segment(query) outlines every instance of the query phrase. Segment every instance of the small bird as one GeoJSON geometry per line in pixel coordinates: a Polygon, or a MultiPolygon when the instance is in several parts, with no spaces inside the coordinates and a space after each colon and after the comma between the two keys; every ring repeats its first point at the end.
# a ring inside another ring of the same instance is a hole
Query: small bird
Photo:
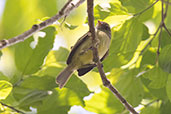
{"type": "MultiPolygon", "coordinates": [[[[60,85],[59,86],[60,88],[64,87],[64,86],[75,70],[77,70],[79,76],[82,76],[92,70],[96,65],[93,60],[92,40],[92,38],[89,31],[88,32],[82,36],[76,43],[72,48],[66,63],[67,63],[67,67],[58,75],[56,79],[56,83],[60,85]]],[[[107,22],[98,21],[98,23],[96,26],[95,31],[97,44],[96,45],[98,52],[100,61],[103,61],[108,54],[110,45],[111,37],[111,30],[109,24],[105,23],[107,22]]]]}

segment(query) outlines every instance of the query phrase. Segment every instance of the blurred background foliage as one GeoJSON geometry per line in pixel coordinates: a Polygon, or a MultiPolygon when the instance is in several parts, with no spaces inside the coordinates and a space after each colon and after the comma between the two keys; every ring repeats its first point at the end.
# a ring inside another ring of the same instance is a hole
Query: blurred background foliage
{"type": "MultiPolygon", "coordinates": [[[[129,113],[112,93],[107,89],[102,86],[101,80],[96,68],[92,71],[82,77],[78,77],[76,72],[72,77],[67,84],[66,87],[60,90],[55,82],[56,75],[67,65],[65,63],[71,47],[84,33],[88,31],[86,5],[86,3],[84,3],[73,11],[71,13],[66,19],[62,19],[41,31],[36,33],[31,37],[23,42],[17,44],[7,48],[2,49],[0,53],[0,113],[7,114],[18,113],[13,110],[2,105],[1,103],[7,104],[27,114],[58,114],[56,113],[65,114],[127,114],[129,113]]],[[[107,22],[110,24],[112,31],[112,39],[109,56],[103,62],[104,68],[106,75],[126,99],[136,110],[142,114],[170,114],[171,110],[171,37],[164,28],[154,36],[155,33],[161,22],[161,13],[162,9],[160,0],[148,10],[144,10],[156,1],[154,0],[95,0],[94,17],[95,15],[95,23],[99,20],[107,22]],[[160,42],[161,48],[159,57],[157,54],[157,50],[160,42]],[[142,14],[138,13],[144,11],[142,14]]],[[[18,35],[29,29],[33,24],[38,23],[56,14],[68,0],[1,0],[0,5],[4,8],[0,17],[0,39],[8,39],[18,35]]],[[[164,1],[164,12],[167,8],[167,15],[165,21],[165,25],[171,33],[171,1],[164,1]]]]}

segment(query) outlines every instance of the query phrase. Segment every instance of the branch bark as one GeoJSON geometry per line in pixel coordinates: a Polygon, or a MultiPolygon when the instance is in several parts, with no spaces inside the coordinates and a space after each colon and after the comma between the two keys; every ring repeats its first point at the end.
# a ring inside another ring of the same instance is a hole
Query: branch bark
{"type": "Polygon", "coordinates": [[[68,0],[68,1],[64,6],[58,13],[58,14],[52,17],[51,18],[44,21],[39,24],[36,24],[32,26],[32,28],[17,36],[7,40],[1,40],[0,43],[0,49],[2,49],[8,46],[10,46],[22,41],[23,41],[31,36],[36,32],[41,30],[52,24],[56,21],[62,18],[63,17],[68,15],[72,10],[76,8],[84,2],[86,0],[76,0],[78,1],[74,3],[74,2],[71,1],[73,0],[68,0]]]}
{"type": "Polygon", "coordinates": [[[93,3],[94,3],[93,0],[87,0],[87,8],[88,18],[89,30],[91,34],[92,38],[93,50],[93,54],[94,60],[97,64],[97,67],[98,69],[103,82],[103,85],[108,88],[109,88],[112,93],[116,96],[125,107],[127,110],[134,114],[138,114],[139,113],[135,111],[133,107],[129,104],[119,92],[110,82],[106,77],[106,76],[102,67],[102,65],[99,59],[98,52],[97,48],[93,45],[96,43],[95,34],[94,22],[94,18],[93,3]]]}

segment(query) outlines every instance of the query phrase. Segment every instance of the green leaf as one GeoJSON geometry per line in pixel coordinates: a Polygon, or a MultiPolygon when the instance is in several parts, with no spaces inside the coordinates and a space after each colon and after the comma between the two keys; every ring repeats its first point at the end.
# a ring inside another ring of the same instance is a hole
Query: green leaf
{"type": "Polygon", "coordinates": [[[168,77],[166,88],[167,95],[171,103],[171,73],[168,77]]]}
{"type": "Polygon", "coordinates": [[[64,26],[69,29],[72,30],[76,29],[78,26],[74,25],[72,25],[70,24],[65,22],[64,26]]]}
{"type": "Polygon", "coordinates": [[[73,75],[64,88],[61,89],[57,88],[56,89],[52,91],[52,94],[48,96],[43,100],[43,104],[38,108],[38,114],[46,114],[51,112],[53,114],[55,112],[60,112],[60,114],[67,114],[71,106],[75,105],[79,105],[84,106],[84,102],[83,99],[84,97],[89,95],[90,93],[88,89],[84,83],[74,75],[73,75]]]}
{"type": "MultiPolygon", "coordinates": [[[[162,36],[161,44],[161,48],[165,48],[164,47],[171,44],[171,36],[166,32],[168,31],[162,30],[161,38],[162,36]]],[[[170,32],[171,32],[171,31],[170,30],[170,32]]],[[[160,36],[159,35],[159,37],[160,37],[160,36]]]]}
{"type": "Polygon", "coordinates": [[[50,51],[46,59],[45,67],[46,66],[54,66],[54,63],[61,64],[63,65],[66,64],[66,61],[69,54],[69,51],[65,48],[61,47],[57,50],[54,50],[50,51]]]}
{"type": "Polygon", "coordinates": [[[113,2],[115,3],[110,2],[112,3],[109,3],[110,7],[108,10],[110,11],[110,15],[127,15],[128,13],[127,9],[118,2],[113,2]]]}
{"type": "Polygon", "coordinates": [[[149,50],[147,50],[143,53],[143,57],[141,63],[142,68],[144,65],[150,65],[148,64],[154,65],[156,62],[155,58],[156,60],[156,53],[148,49],[149,50]]]}
{"type": "Polygon", "coordinates": [[[143,33],[143,29],[144,25],[137,20],[137,18],[133,18],[131,19],[126,21],[119,30],[119,31],[114,32],[112,35],[112,42],[110,48],[110,50],[114,53],[120,53],[118,52],[123,53],[134,52],[136,49],[142,38],[143,33]]]}
{"type": "Polygon", "coordinates": [[[6,0],[6,2],[4,12],[2,18],[2,29],[0,30],[3,30],[2,35],[1,34],[0,39],[4,38],[8,39],[12,37],[16,36],[27,30],[32,26],[36,19],[41,18],[43,13],[39,7],[39,4],[37,4],[37,1],[33,0],[26,1],[20,0],[6,0]]]}
{"type": "Polygon", "coordinates": [[[30,44],[32,40],[32,38],[27,39],[26,41],[21,43],[17,44],[15,54],[15,59],[17,68],[23,73],[21,74],[31,74],[37,72],[40,68],[43,63],[45,58],[50,50],[51,49],[52,49],[55,36],[54,31],[55,33],[55,29],[53,27],[49,27],[45,29],[42,31],[46,33],[46,36],[43,38],[39,38],[39,40],[37,45],[33,50],[30,46],[30,44]]]}
{"type": "Polygon", "coordinates": [[[167,96],[166,91],[166,87],[161,88],[157,89],[153,89],[149,87],[149,83],[152,82],[146,78],[145,79],[142,75],[141,80],[147,89],[148,91],[148,95],[152,95],[153,96],[149,98],[151,98],[156,97],[154,98],[158,97],[157,98],[162,100],[167,99],[168,99],[167,96]]]}
{"type": "Polygon", "coordinates": [[[2,99],[6,99],[6,98],[10,93],[12,89],[13,88],[11,83],[7,81],[3,80],[0,80],[0,101],[2,99]]]}
{"type": "Polygon", "coordinates": [[[137,47],[141,41],[145,34],[146,37],[147,33],[146,26],[141,23],[136,19],[138,18],[133,18],[131,19],[126,21],[118,31],[112,31],[112,40],[111,45],[109,51],[109,57],[106,58],[106,60],[104,60],[104,68],[106,71],[110,71],[113,68],[118,67],[116,68],[120,67],[125,64],[129,62],[127,61],[130,60],[133,56],[134,52],[136,51],[137,47]]]}
{"type": "Polygon", "coordinates": [[[61,90],[57,89],[53,90],[51,95],[47,96],[45,100],[44,98],[42,105],[39,107],[38,108],[38,114],[45,114],[49,113],[50,114],[54,114],[58,112],[58,113],[63,114],[67,114],[67,113],[69,110],[71,106],[69,105],[75,102],[75,99],[78,103],[77,98],[73,92],[69,90],[64,88],[64,89],[61,90]]]}
{"type": "MultiPolygon", "coordinates": [[[[167,15],[168,13],[166,20],[166,26],[170,29],[171,29],[171,23],[170,22],[171,18],[171,14],[170,16],[171,12],[171,7],[168,7],[168,10],[167,15]]],[[[170,32],[171,32],[171,31],[170,31],[170,32]]]]}
{"type": "Polygon", "coordinates": [[[41,8],[41,12],[43,12],[45,16],[53,16],[58,12],[57,8],[58,9],[57,5],[58,1],[56,0],[50,0],[46,1],[46,0],[41,1],[43,0],[38,0],[38,3],[37,3],[40,8],[41,8]]]}
{"type": "Polygon", "coordinates": [[[150,0],[130,0],[124,1],[126,0],[120,0],[123,6],[127,8],[130,13],[136,13],[141,11],[150,5],[149,2],[150,4],[150,0]]]}
{"type": "Polygon", "coordinates": [[[94,16],[95,20],[102,19],[100,20],[104,20],[108,15],[109,17],[110,12],[109,11],[104,9],[104,8],[99,5],[96,5],[94,11],[94,16]]]}
{"type": "Polygon", "coordinates": [[[161,50],[161,52],[159,56],[159,66],[166,72],[171,73],[171,44],[166,46],[161,50]]]}
{"type": "Polygon", "coordinates": [[[151,107],[147,107],[142,110],[140,114],[160,114],[160,110],[158,108],[150,106],[151,107]]]}
{"type": "Polygon", "coordinates": [[[144,91],[141,80],[139,79],[141,78],[136,77],[138,74],[138,70],[134,69],[136,70],[131,70],[127,72],[123,73],[124,74],[120,76],[120,78],[116,84],[116,87],[118,90],[123,96],[131,105],[135,107],[136,106],[138,106],[142,99],[144,94],[144,91]]]}
{"type": "Polygon", "coordinates": [[[124,109],[123,105],[120,102],[113,94],[113,93],[106,88],[103,87],[100,93],[95,93],[90,100],[86,100],[85,102],[86,104],[85,109],[90,111],[93,112],[100,114],[114,114],[119,113],[117,114],[121,113],[124,109]]]}
{"type": "Polygon", "coordinates": [[[84,105],[83,97],[84,99],[84,97],[89,95],[90,93],[90,92],[87,87],[86,84],[84,84],[82,80],[77,77],[78,76],[73,75],[68,82],[65,87],[69,89],[70,90],[74,91],[80,99],[83,105],[84,105]]]}
{"type": "Polygon", "coordinates": [[[167,101],[163,101],[161,105],[160,110],[161,113],[159,114],[170,114],[171,110],[170,106],[171,108],[171,102],[167,101]]]}
{"type": "Polygon", "coordinates": [[[50,76],[44,76],[40,77],[36,76],[31,76],[27,78],[21,83],[21,85],[20,86],[24,88],[34,89],[43,90],[50,90],[56,87],[57,85],[54,80],[56,79],[50,76]]]}
{"type": "Polygon", "coordinates": [[[167,73],[162,71],[159,67],[155,67],[149,71],[146,72],[143,76],[148,79],[150,80],[150,82],[148,86],[149,87],[153,89],[157,89],[165,87],[167,80],[168,74],[167,73]]]}

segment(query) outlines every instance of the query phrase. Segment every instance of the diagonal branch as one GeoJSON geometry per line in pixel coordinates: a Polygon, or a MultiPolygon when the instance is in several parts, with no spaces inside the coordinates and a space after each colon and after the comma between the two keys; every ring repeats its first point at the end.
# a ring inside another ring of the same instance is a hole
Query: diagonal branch
{"type": "Polygon", "coordinates": [[[93,45],[96,43],[95,35],[94,20],[93,2],[93,0],[87,0],[87,7],[88,17],[89,31],[91,32],[93,47],[93,54],[94,60],[97,64],[97,67],[98,69],[103,82],[103,85],[111,90],[111,91],[120,101],[125,107],[127,110],[134,114],[138,114],[134,109],[123,97],[119,92],[110,82],[106,77],[106,76],[102,67],[102,65],[99,59],[98,52],[97,48],[93,45]]]}
{"type": "Polygon", "coordinates": [[[1,103],[2,105],[11,109],[16,112],[21,114],[25,114],[25,113],[13,107],[8,105],[1,102],[0,101],[0,105],[1,103]]]}
{"type": "Polygon", "coordinates": [[[19,42],[23,41],[34,34],[34,33],[43,29],[52,24],[56,21],[62,18],[63,17],[67,16],[72,10],[76,8],[84,2],[86,0],[77,0],[76,2],[72,2],[72,0],[68,0],[68,1],[64,6],[59,12],[58,14],[52,17],[51,18],[44,21],[39,24],[36,24],[32,26],[32,28],[17,36],[7,40],[1,40],[0,43],[0,49],[5,48],[5,47],[13,45],[19,42]]]}

